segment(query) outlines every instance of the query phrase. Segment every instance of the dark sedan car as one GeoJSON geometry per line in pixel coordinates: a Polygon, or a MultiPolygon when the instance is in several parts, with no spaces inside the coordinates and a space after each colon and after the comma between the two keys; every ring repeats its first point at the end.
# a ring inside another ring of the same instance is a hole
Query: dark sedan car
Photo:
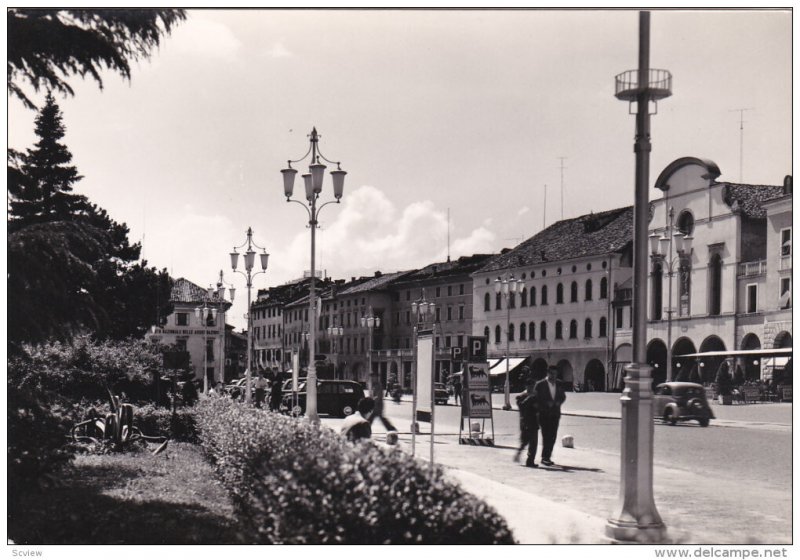
{"type": "MultiPolygon", "coordinates": [[[[358,382],[342,380],[317,380],[317,413],[343,417],[353,413],[359,401],[365,396],[362,386],[358,382]]],[[[304,414],[306,407],[306,382],[304,381],[298,386],[297,403],[293,403],[293,396],[291,393],[283,395],[283,409],[297,416],[304,414]]]]}
{"type": "Polygon", "coordinates": [[[674,425],[679,421],[697,420],[701,426],[707,427],[711,420],[715,417],[708,403],[704,387],[700,384],[685,382],[669,382],[658,385],[653,400],[653,413],[655,417],[662,418],[664,422],[674,425]]]}

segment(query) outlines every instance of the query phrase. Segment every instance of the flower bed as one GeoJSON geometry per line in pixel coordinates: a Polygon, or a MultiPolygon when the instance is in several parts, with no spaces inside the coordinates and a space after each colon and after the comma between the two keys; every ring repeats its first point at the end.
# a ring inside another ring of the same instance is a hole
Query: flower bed
{"type": "Polygon", "coordinates": [[[249,542],[261,543],[434,544],[464,544],[513,543],[513,537],[505,522],[491,507],[446,479],[438,466],[432,470],[399,450],[379,448],[370,443],[351,444],[330,430],[307,422],[243,406],[227,399],[208,399],[197,406],[197,426],[202,447],[232,498],[238,518],[238,527],[249,542]]]}

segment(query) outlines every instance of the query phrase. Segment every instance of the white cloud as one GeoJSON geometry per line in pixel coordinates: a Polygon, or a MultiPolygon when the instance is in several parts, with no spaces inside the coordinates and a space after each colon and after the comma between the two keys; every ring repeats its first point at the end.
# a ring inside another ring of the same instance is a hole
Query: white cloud
{"type": "MultiPolygon", "coordinates": [[[[347,194],[341,206],[328,206],[321,214],[322,229],[317,231],[317,268],[326,270],[329,276],[346,278],[372,273],[378,270],[389,272],[418,268],[447,257],[447,212],[437,210],[431,201],[417,201],[399,211],[383,192],[371,186],[363,186],[347,194]]],[[[274,263],[289,277],[299,277],[301,271],[310,269],[309,232],[303,232],[295,237],[284,251],[278,251],[274,263]]],[[[475,253],[490,252],[495,235],[484,227],[478,227],[463,237],[451,238],[450,254],[454,258],[475,253]]]]}
{"type": "Polygon", "coordinates": [[[518,216],[522,216],[530,211],[530,209],[528,206],[524,206],[520,208],[517,213],[518,216]]]}
{"type": "Polygon", "coordinates": [[[229,58],[237,54],[242,47],[242,43],[228,27],[221,23],[192,16],[174,30],[170,38],[170,46],[175,48],[182,54],[187,54],[202,57],[229,58]]]}

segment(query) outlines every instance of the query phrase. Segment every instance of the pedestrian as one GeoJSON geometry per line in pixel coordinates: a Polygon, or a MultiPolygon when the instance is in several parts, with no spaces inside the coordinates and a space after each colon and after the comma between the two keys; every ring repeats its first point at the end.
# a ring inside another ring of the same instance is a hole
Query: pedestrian
{"type": "Polygon", "coordinates": [[[460,377],[455,377],[453,381],[454,401],[455,405],[459,405],[462,397],[462,386],[460,377]]]}
{"type": "Polygon", "coordinates": [[[259,372],[259,373],[255,381],[255,406],[258,408],[262,408],[266,395],[268,384],[267,380],[264,376],[263,372],[259,372]]]}
{"type": "Polygon", "coordinates": [[[517,401],[520,417],[520,445],[514,456],[514,461],[518,462],[522,453],[526,446],[528,447],[527,457],[525,466],[528,467],[536,468],[535,457],[537,451],[539,426],[537,406],[537,397],[534,388],[536,383],[534,378],[531,376],[526,379],[526,392],[517,396],[517,401]]]}
{"type": "Polygon", "coordinates": [[[553,465],[551,457],[556,440],[561,413],[561,406],[566,398],[565,390],[558,384],[557,378],[558,370],[555,366],[549,366],[546,377],[535,384],[534,389],[538,414],[539,425],[542,433],[543,447],[541,458],[541,464],[548,466],[553,465]]]}
{"type": "Polygon", "coordinates": [[[391,392],[393,388],[397,381],[397,377],[393,374],[388,378],[387,383],[385,395],[386,397],[390,397],[391,396],[391,392]]]}
{"type": "MultiPolygon", "coordinates": [[[[368,420],[370,427],[375,419],[380,419],[388,433],[397,432],[396,428],[389,419],[384,416],[383,411],[383,391],[379,375],[374,375],[372,382],[372,394],[375,395],[373,409],[368,418],[368,420]]],[[[395,441],[395,437],[388,437],[386,441],[395,441]]]]}
{"type": "Polygon", "coordinates": [[[278,411],[280,408],[282,400],[282,380],[280,375],[277,375],[275,379],[273,380],[270,393],[269,403],[269,407],[270,411],[278,411]]]}
{"type": "Polygon", "coordinates": [[[183,402],[184,406],[192,407],[197,401],[198,397],[198,393],[193,379],[185,382],[181,390],[181,395],[183,402]]]}
{"type": "Polygon", "coordinates": [[[355,442],[364,439],[369,440],[371,437],[371,425],[368,418],[374,408],[375,402],[371,397],[366,397],[359,400],[356,411],[352,414],[346,417],[341,428],[341,434],[345,436],[348,441],[355,442]]]}

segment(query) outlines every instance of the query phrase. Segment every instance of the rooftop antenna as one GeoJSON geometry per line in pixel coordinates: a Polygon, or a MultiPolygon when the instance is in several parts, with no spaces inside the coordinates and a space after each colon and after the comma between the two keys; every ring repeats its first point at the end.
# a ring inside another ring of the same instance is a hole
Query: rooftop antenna
{"type": "Polygon", "coordinates": [[[740,163],[739,168],[740,166],[739,182],[743,184],[743,132],[744,130],[743,125],[745,122],[743,119],[744,112],[754,110],[754,108],[741,108],[737,109],[729,110],[729,112],[740,112],[740,163]]]}
{"type": "Polygon", "coordinates": [[[546,224],[546,212],[547,190],[547,186],[545,183],[544,188],[544,192],[543,213],[543,224],[542,228],[544,231],[546,224]]]}
{"type": "Polygon", "coordinates": [[[564,168],[565,170],[564,164],[564,160],[568,158],[561,156],[557,158],[561,160],[560,170],[561,172],[561,220],[565,219],[564,218],[564,168]]]}
{"type": "Polygon", "coordinates": [[[145,252],[145,247],[146,225],[146,205],[143,208],[143,226],[142,239],[141,258],[142,262],[146,261],[145,252]]]}

